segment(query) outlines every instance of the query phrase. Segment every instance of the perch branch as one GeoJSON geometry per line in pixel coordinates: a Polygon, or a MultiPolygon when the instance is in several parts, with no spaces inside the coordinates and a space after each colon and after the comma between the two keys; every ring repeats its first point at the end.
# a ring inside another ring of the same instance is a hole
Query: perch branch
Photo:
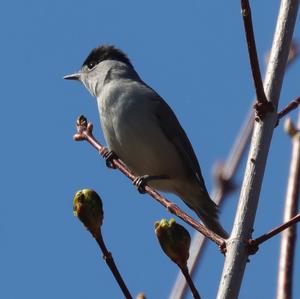
{"type": "MultiPolygon", "coordinates": [[[[221,251],[225,251],[226,244],[224,239],[205,227],[205,226],[199,223],[191,217],[182,211],[179,207],[162,196],[156,191],[147,185],[145,185],[145,191],[157,201],[167,208],[169,212],[173,213],[195,229],[217,244],[220,247],[221,251]]],[[[92,133],[93,128],[92,124],[87,122],[87,120],[84,116],[80,116],[77,120],[76,126],[77,128],[77,132],[74,136],[74,140],[79,141],[85,140],[93,146],[101,155],[103,157],[108,153],[108,149],[101,145],[95,138],[92,133]]],[[[118,158],[113,157],[111,163],[124,174],[133,182],[136,178],[118,158]]]]}

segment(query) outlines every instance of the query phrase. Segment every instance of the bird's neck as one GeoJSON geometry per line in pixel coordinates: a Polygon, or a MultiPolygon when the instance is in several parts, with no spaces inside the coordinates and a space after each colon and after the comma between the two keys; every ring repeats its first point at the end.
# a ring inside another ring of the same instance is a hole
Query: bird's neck
{"type": "Polygon", "coordinates": [[[141,81],[138,75],[132,67],[122,62],[111,60],[107,60],[102,62],[98,66],[100,71],[95,73],[95,77],[91,80],[89,86],[87,86],[90,91],[94,96],[98,97],[98,96],[105,85],[115,80],[126,79],[132,80],[136,80],[141,81]]]}

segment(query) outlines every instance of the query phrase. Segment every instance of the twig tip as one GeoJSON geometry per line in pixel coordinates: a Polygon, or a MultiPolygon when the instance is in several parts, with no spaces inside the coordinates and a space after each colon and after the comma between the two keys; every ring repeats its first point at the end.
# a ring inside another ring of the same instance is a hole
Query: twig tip
{"type": "Polygon", "coordinates": [[[77,119],[76,124],[78,126],[86,127],[87,125],[87,119],[84,115],[80,115],[77,119]]]}
{"type": "Polygon", "coordinates": [[[73,140],[76,141],[81,141],[85,140],[85,139],[84,135],[80,134],[81,133],[77,133],[73,135],[73,140]]]}
{"type": "Polygon", "coordinates": [[[292,120],[290,119],[292,118],[287,118],[284,123],[284,129],[287,134],[292,138],[298,133],[299,133],[299,131],[295,126],[292,120]]]}

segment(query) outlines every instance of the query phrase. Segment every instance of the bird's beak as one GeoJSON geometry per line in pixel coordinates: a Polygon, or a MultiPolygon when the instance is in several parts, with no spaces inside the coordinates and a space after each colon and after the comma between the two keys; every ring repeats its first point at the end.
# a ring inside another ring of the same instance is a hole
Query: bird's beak
{"type": "Polygon", "coordinates": [[[70,74],[63,77],[63,79],[70,80],[80,80],[81,74],[82,73],[78,72],[76,73],[70,74]]]}

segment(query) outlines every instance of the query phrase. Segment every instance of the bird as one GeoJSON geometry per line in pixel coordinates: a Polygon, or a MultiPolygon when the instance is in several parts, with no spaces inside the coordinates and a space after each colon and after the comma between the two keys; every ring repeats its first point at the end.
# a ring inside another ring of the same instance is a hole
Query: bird
{"type": "Polygon", "coordinates": [[[135,175],[151,187],[164,192],[174,194],[183,200],[186,205],[195,212],[205,226],[223,238],[228,238],[228,234],[223,228],[219,221],[218,212],[218,205],[211,199],[206,187],[197,158],[190,141],[173,111],[163,98],[140,78],[129,58],[124,52],[112,45],[100,45],[92,50],[86,58],[78,72],[65,76],[64,79],[80,81],[92,95],[96,97],[103,134],[110,151],[116,154],[135,175]]]}

